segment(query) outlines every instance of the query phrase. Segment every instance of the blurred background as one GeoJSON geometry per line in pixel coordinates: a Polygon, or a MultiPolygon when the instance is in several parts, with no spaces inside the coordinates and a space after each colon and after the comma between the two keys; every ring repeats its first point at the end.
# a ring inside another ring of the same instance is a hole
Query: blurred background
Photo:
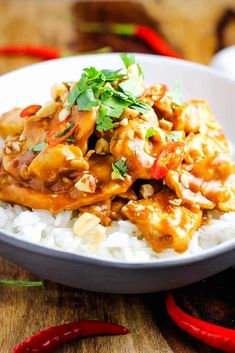
{"type": "MultiPolygon", "coordinates": [[[[0,47],[25,44],[30,45],[52,46],[60,50],[60,55],[81,53],[99,50],[104,51],[121,51],[157,53],[152,47],[140,38],[111,33],[110,23],[125,23],[143,25],[153,28],[170,47],[185,59],[206,64],[210,62],[213,55],[222,48],[235,44],[235,0],[150,0],[128,1],[70,1],[48,0],[0,0],[0,47]],[[94,22],[100,22],[102,26],[94,29],[94,22]]],[[[42,60],[29,55],[2,55],[0,49],[0,74],[18,67],[42,60]]]]}

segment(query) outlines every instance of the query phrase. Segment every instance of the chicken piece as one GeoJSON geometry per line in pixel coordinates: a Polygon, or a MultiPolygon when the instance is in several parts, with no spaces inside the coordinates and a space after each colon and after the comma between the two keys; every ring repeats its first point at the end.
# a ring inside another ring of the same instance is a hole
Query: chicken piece
{"type": "Polygon", "coordinates": [[[130,189],[125,192],[126,193],[119,194],[119,197],[124,199],[127,200],[137,200],[137,196],[134,190],[130,188],[130,189]]]}
{"type": "Polygon", "coordinates": [[[207,155],[213,156],[218,152],[226,156],[226,157],[230,157],[230,151],[227,139],[223,135],[213,136],[213,137],[207,134],[201,133],[193,134],[195,133],[189,133],[185,140],[185,143],[187,147],[187,151],[185,159],[186,163],[192,163],[199,160],[204,159],[207,155]]]}
{"type": "Polygon", "coordinates": [[[154,104],[154,108],[159,115],[161,116],[163,115],[165,119],[169,119],[172,115],[174,111],[172,103],[172,93],[170,92],[165,84],[156,84],[156,85],[149,87],[144,93],[143,97],[143,101],[147,103],[154,104]]]}
{"type": "Polygon", "coordinates": [[[209,182],[209,181],[218,180],[222,181],[227,179],[231,172],[232,171],[231,164],[228,157],[222,154],[222,153],[217,152],[213,155],[209,155],[202,159],[196,162],[194,162],[190,171],[194,176],[202,179],[209,182]]]}
{"type": "Polygon", "coordinates": [[[35,157],[28,167],[28,176],[35,177],[44,183],[54,181],[59,175],[67,173],[74,170],[81,172],[89,169],[89,165],[87,161],[83,157],[82,152],[78,146],[68,145],[59,144],[55,146],[48,146],[41,152],[35,157]],[[73,162],[76,160],[76,163],[73,162]]]}
{"type": "Polygon", "coordinates": [[[12,139],[7,142],[5,148],[3,148],[2,163],[3,168],[11,175],[17,179],[21,178],[23,174],[23,180],[25,176],[25,170],[37,155],[31,151],[31,148],[45,141],[48,132],[54,124],[58,123],[58,117],[59,111],[51,118],[46,118],[40,119],[35,116],[24,118],[24,128],[20,136],[13,137],[12,139]]]}
{"type": "Polygon", "coordinates": [[[6,138],[8,136],[14,136],[21,133],[23,131],[24,125],[25,120],[24,119],[20,117],[20,112],[23,110],[19,108],[15,108],[5,113],[0,117],[0,135],[2,138],[6,138]]]}
{"type": "Polygon", "coordinates": [[[126,158],[126,164],[128,168],[128,173],[134,177],[137,178],[149,179],[152,178],[152,168],[155,158],[151,156],[150,143],[146,138],[147,129],[152,128],[158,129],[158,120],[153,110],[149,110],[146,114],[141,116],[138,118],[129,119],[127,125],[122,125],[114,131],[110,144],[110,151],[116,159],[114,160],[119,160],[121,158],[126,158]]]}
{"type": "Polygon", "coordinates": [[[226,139],[224,137],[224,144],[222,137],[211,136],[200,133],[196,134],[190,133],[186,138],[185,142],[186,144],[186,154],[184,159],[187,164],[190,164],[190,172],[194,175],[208,181],[211,180],[225,180],[230,175],[232,171],[232,167],[230,159],[230,153],[228,144],[226,139]]]}
{"type": "Polygon", "coordinates": [[[78,112],[76,106],[73,110],[70,122],[74,122],[78,126],[76,138],[76,146],[60,145],[45,148],[38,156],[30,150],[31,148],[45,141],[48,134],[54,126],[59,123],[59,114],[61,110],[61,106],[58,105],[57,110],[53,116],[49,118],[39,118],[35,115],[19,120],[24,122],[24,128],[20,137],[15,137],[10,141],[7,142],[9,148],[3,150],[3,157],[2,164],[4,169],[13,176],[18,179],[22,176],[24,180],[29,177],[28,170],[29,164],[30,166],[29,171],[33,176],[38,178],[38,183],[41,189],[41,184],[47,180],[50,181],[55,179],[58,173],[68,170],[74,170],[71,166],[75,162],[71,162],[72,159],[80,159],[81,163],[78,169],[89,169],[86,161],[82,159],[83,153],[87,152],[88,139],[93,131],[96,119],[96,111],[94,110],[86,112],[78,112]],[[82,150],[78,147],[82,145],[82,150]]]}
{"type": "Polygon", "coordinates": [[[191,100],[184,104],[181,108],[181,110],[176,111],[176,115],[180,115],[182,120],[184,121],[184,129],[187,134],[191,132],[196,133],[201,132],[199,133],[207,134],[211,131],[211,134],[218,134],[222,129],[220,125],[213,116],[211,112],[210,108],[207,102],[203,100],[191,100]]]}
{"type": "Polygon", "coordinates": [[[172,248],[178,252],[183,252],[187,250],[190,239],[194,232],[200,227],[202,220],[202,211],[198,210],[193,211],[184,206],[176,205],[178,200],[176,200],[174,193],[166,189],[156,194],[150,199],[147,200],[131,201],[126,205],[122,209],[123,214],[139,228],[143,235],[151,245],[154,251],[161,252],[168,248],[172,248]]]}
{"type": "Polygon", "coordinates": [[[74,107],[71,116],[70,121],[76,123],[77,127],[75,135],[75,143],[82,151],[84,155],[87,151],[88,147],[88,141],[94,130],[96,123],[97,113],[97,109],[93,108],[92,110],[88,111],[78,111],[77,107],[74,107]]]}
{"type": "Polygon", "coordinates": [[[184,170],[180,170],[182,171],[174,172],[170,171],[166,177],[165,180],[166,185],[176,192],[177,196],[182,199],[183,203],[189,204],[192,207],[199,207],[199,206],[203,209],[210,209],[220,202],[225,202],[229,200],[230,195],[227,187],[223,184],[221,180],[214,180],[206,181],[201,178],[195,176],[184,170]]]}
{"type": "Polygon", "coordinates": [[[164,117],[164,119],[169,120],[173,125],[172,130],[183,131],[187,134],[192,132],[193,133],[201,133],[213,136],[218,136],[222,144],[227,142],[222,132],[222,128],[213,116],[211,112],[210,108],[207,102],[203,100],[191,100],[181,105],[174,104],[172,97],[172,93],[168,90],[166,86],[162,84],[158,84],[153,86],[146,90],[143,99],[154,103],[154,109],[156,110],[157,114],[164,117]]]}
{"type": "MultiPolygon", "coordinates": [[[[190,173],[184,172],[182,177],[181,173],[174,171],[169,171],[165,178],[164,177],[164,182],[171,190],[175,191],[177,197],[183,201],[183,203],[187,204],[196,209],[196,208],[207,209],[212,209],[215,207],[215,203],[209,200],[209,199],[202,195],[201,191],[197,190],[198,191],[192,191],[190,188],[189,180],[191,177],[190,173]]],[[[194,183],[194,187],[195,185],[197,183],[194,183]]],[[[200,185],[198,189],[200,189],[200,185]]]]}
{"type": "Polygon", "coordinates": [[[13,178],[3,170],[0,175],[0,199],[4,201],[13,202],[32,208],[42,209],[46,209],[52,212],[58,212],[62,210],[75,210],[81,207],[108,200],[112,197],[126,192],[131,186],[133,182],[131,178],[127,176],[124,181],[120,180],[112,180],[111,176],[112,170],[113,156],[98,156],[94,155],[89,160],[89,172],[87,171],[77,173],[75,169],[75,178],[71,179],[69,174],[67,178],[70,182],[67,187],[67,181],[63,183],[63,178],[58,191],[56,187],[58,182],[57,179],[53,185],[40,184],[40,179],[36,178],[26,182],[20,182],[13,178]],[[78,179],[89,174],[94,178],[96,184],[94,192],[88,192],[79,190],[76,186],[78,179]]]}
{"type": "Polygon", "coordinates": [[[227,180],[225,183],[225,188],[226,186],[228,193],[229,191],[229,199],[225,202],[220,202],[218,203],[218,207],[221,211],[228,212],[235,212],[235,174],[232,174],[227,180]]]}

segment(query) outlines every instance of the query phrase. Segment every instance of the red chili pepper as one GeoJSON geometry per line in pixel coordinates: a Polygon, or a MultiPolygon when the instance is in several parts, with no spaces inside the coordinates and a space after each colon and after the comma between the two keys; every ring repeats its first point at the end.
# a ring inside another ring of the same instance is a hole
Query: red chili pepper
{"type": "Polygon", "coordinates": [[[134,36],[142,40],[146,43],[153,49],[155,53],[171,57],[178,58],[182,58],[182,56],[173,49],[166,41],[162,36],[153,29],[147,26],[134,24],[105,23],[105,24],[101,23],[90,22],[82,24],[82,28],[84,31],[97,33],[98,32],[104,32],[108,31],[115,34],[130,36],[134,36]]]}
{"type": "Polygon", "coordinates": [[[153,167],[153,176],[156,180],[161,179],[165,177],[169,170],[176,170],[182,161],[184,155],[183,151],[184,147],[184,143],[180,142],[171,142],[161,151],[158,157],[155,161],[153,167]]]}
{"type": "Polygon", "coordinates": [[[70,118],[66,118],[66,119],[57,124],[53,127],[51,131],[48,135],[46,139],[47,144],[50,146],[54,146],[58,144],[62,143],[68,139],[74,132],[77,127],[78,126],[73,123],[69,125],[71,126],[67,127],[68,119],[70,118]]]}
{"type": "Polygon", "coordinates": [[[166,305],[167,311],[172,320],[182,329],[191,335],[212,347],[228,353],[235,353],[235,330],[226,328],[206,322],[197,318],[193,317],[186,313],[177,305],[173,296],[171,293],[168,293],[166,299],[166,305]]]}
{"type": "Polygon", "coordinates": [[[39,109],[41,108],[41,105],[30,105],[28,106],[21,111],[20,116],[20,117],[24,118],[22,117],[26,117],[36,114],[39,109]]]}
{"type": "Polygon", "coordinates": [[[117,335],[126,334],[130,331],[123,326],[108,322],[96,321],[75,321],[77,322],[68,323],[58,326],[52,327],[48,329],[41,331],[27,339],[22,343],[13,348],[12,353],[49,353],[53,352],[56,348],[65,343],[76,339],[81,337],[85,337],[101,335],[117,335]]]}
{"type": "Polygon", "coordinates": [[[61,54],[59,50],[55,48],[51,47],[42,46],[24,45],[9,45],[1,47],[0,48],[0,54],[5,55],[22,55],[31,56],[43,59],[45,60],[54,59],[61,57],[61,54]]]}
{"type": "MultiPolygon", "coordinates": [[[[43,46],[25,45],[8,45],[6,46],[0,47],[0,55],[12,55],[23,56],[21,55],[36,57],[45,60],[60,58],[61,57],[73,55],[72,53],[68,52],[61,52],[56,48],[43,46]]],[[[97,49],[97,50],[84,52],[78,54],[85,54],[104,53],[109,52],[111,51],[110,47],[102,47],[104,48],[97,49]]]]}

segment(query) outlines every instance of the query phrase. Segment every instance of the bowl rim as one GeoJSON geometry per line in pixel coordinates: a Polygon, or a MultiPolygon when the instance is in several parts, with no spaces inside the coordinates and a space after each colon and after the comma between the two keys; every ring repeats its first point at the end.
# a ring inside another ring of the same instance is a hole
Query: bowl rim
{"type": "MultiPolygon", "coordinates": [[[[22,239],[18,239],[15,234],[0,228],[0,242],[6,243],[7,245],[27,251],[33,254],[37,254],[46,256],[50,258],[61,259],[68,261],[81,262],[102,267],[106,267],[128,269],[137,269],[144,268],[148,269],[163,268],[169,268],[203,261],[226,253],[235,250],[235,239],[232,239],[196,254],[190,255],[186,255],[181,257],[165,259],[159,259],[147,261],[136,261],[114,260],[104,258],[69,252],[62,250],[45,246],[41,244],[37,244],[22,239]]],[[[235,80],[211,67],[208,67],[202,64],[190,62],[186,60],[180,59],[170,58],[152,54],[134,53],[138,59],[149,62],[160,61],[167,63],[173,63],[179,66],[197,70],[197,71],[204,72],[233,84],[235,88],[235,80]]],[[[99,53],[95,54],[85,54],[50,60],[25,66],[0,75],[0,86],[2,79],[6,79],[16,73],[26,71],[29,69],[37,69],[37,67],[49,66],[56,62],[72,61],[89,58],[112,57],[118,57],[120,53],[99,53]]]]}
{"type": "Polygon", "coordinates": [[[84,254],[75,253],[46,246],[42,244],[38,244],[22,239],[18,239],[16,235],[0,228],[0,241],[6,244],[33,254],[37,254],[56,259],[62,259],[67,261],[81,263],[81,262],[97,266],[104,267],[128,269],[141,268],[151,269],[158,268],[170,268],[204,261],[214,257],[222,255],[231,251],[235,251],[235,239],[230,240],[196,254],[190,255],[186,255],[181,257],[165,259],[159,259],[147,261],[135,261],[115,260],[107,259],[96,256],[91,256],[84,254]]]}
{"type": "MultiPolygon", "coordinates": [[[[235,79],[220,71],[215,69],[214,67],[205,65],[197,62],[193,62],[183,59],[178,58],[174,58],[153,54],[140,53],[132,52],[138,58],[151,62],[156,59],[163,62],[170,63],[172,62],[177,65],[181,66],[185,66],[185,67],[198,69],[199,71],[206,72],[220,78],[230,82],[230,83],[234,83],[235,79]]],[[[47,60],[40,62],[23,66],[24,67],[17,68],[0,75],[0,81],[3,77],[4,79],[16,73],[24,71],[32,68],[32,69],[49,65],[54,63],[61,62],[72,61],[76,60],[93,58],[106,57],[119,57],[121,52],[114,52],[110,53],[83,54],[69,56],[56,59],[47,60]]],[[[229,47],[224,49],[231,49],[229,47]]]]}

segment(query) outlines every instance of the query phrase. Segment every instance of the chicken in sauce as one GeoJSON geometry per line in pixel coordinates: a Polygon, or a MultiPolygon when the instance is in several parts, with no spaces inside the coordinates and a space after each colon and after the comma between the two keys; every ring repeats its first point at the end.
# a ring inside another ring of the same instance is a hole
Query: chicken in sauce
{"type": "Polygon", "coordinates": [[[187,250],[189,242],[194,233],[202,224],[203,216],[207,210],[235,211],[235,176],[227,139],[224,135],[222,128],[213,116],[207,103],[202,100],[193,100],[183,103],[180,99],[177,88],[173,93],[163,83],[148,87],[144,85],[142,73],[133,55],[127,54],[122,56],[126,71],[97,70],[93,67],[85,69],[79,81],[72,83],[68,82],[57,84],[52,88],[52,100],[44,105],[32,105],[22,109],[16,108],[0,116],[0,133],[4,143],[2,148],[0,178],[0,199],[12,203],[17,203],[33,209],[44,209],[56,213],[62,210],[78,210],[81,214],[87,212],[99,217],[103,225],[107,226],[114,220],[127,219],[136,224],[145,238],[157,253],[170,247],[179,252],[187,250]]]}

